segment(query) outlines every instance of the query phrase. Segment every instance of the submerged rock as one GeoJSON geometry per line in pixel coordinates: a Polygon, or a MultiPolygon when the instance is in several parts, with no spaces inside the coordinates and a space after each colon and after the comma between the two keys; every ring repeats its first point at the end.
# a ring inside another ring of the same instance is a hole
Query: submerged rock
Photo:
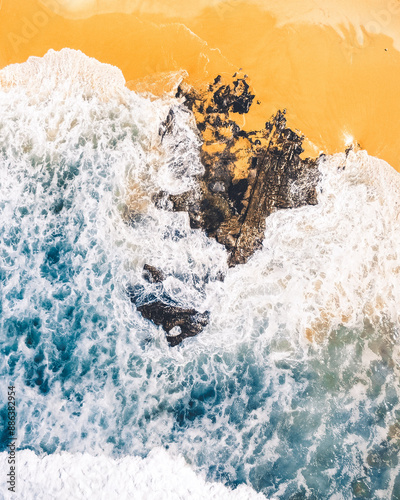
{"type": "Polygon", "coordinates": [[[176,335],[167,335],[167,340],[171,347],[180,344],[186,338],[195,336],[200,333],[209,322],[209,312],[200,313],[194,309],[187,309],[166,304],[159,301],[140,306],[136,309],[141,313],[143,317],[150,320],[157,325],[161,325],[168,334],[174,327],[180,327],[180,333],[176,335]]]}
{"type": "Polygon", "coordinates": [[[144,269],[143,276],[145,280],[151,283],[160,283],[165,280],[166,277],[164,273],[159,269],[153,266],[146,264],[145,264],[143,268],[144,269]]]}
{"type": "Polygon", "coordinates": [[[200,313],[195,309],[182,307],[170,303],[175,301],[166,294],[161,284],[166,278],[165,274],[159,269],[146,263],[144,266],[143,278],[149,283],[153,284],[159,291],[162,290],[161,300],[152,292],[146,293],[144,285],[128,286],[127,293],[132,303],[136,305],[137,311],[141,313],[144,318],[149,320],[158,326],[162,326],[166,333],[169,334],[176,326],[180,331],[176,335],[167,335],[166,337],[170,346],[178,346],[185,338],[194,336],[201,332],[208,323],[209,319],[209,312],[200,313]]]}

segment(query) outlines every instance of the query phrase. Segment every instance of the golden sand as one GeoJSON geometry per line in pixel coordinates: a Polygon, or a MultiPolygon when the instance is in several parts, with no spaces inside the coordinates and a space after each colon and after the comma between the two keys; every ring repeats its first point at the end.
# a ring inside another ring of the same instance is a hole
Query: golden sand
{"type": "Polygon", "coordinates": [[[400,0],[349,1],[339,0],[323,0],[317,10],[311,0],[292,0],[282,3],[275,0],[251,3],[235,0],[219,3],[214,0],[196,2],[173,0],[167,4],[155,1],[119,0],[110,1],[100,0],[3,0],[0,12],[0,66],[24,61],[31,55],[42,56],[51,48],[58,50],[64,47],[79,49],[88,55],[121,68],[127,81],[140,79],[141,90],[156,88],[157,73],[184,70],[188,72],[188,81],[193,84],[210,81],[220,73],[232,74],[241,67],[248,74],[260,105],[254,103],[246,121],[246,129],[260,129],[277,109],[287,108],[288,126],[301,130],[310,141],[306,153],[333,153],[344,149],[346,144],[357,142],[371,154],[384,159],[400,171],[399,141],[400,131],[400,51],[400,0]]]}

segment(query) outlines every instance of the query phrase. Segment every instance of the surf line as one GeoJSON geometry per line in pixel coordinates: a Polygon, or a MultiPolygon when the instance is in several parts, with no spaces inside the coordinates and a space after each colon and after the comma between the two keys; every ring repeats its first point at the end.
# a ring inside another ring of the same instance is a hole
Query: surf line
{"type": "Polygon", "coordinates": [[[16,447],[17,439],[17,421],[16,398],[15,386],[9,384],[8,388],[7,421],[7,436],[8,442],[7,446],[8,452],[7,458],[8,468],[7,479],[8,491],[16,493],[17,479],[16,447]]]}

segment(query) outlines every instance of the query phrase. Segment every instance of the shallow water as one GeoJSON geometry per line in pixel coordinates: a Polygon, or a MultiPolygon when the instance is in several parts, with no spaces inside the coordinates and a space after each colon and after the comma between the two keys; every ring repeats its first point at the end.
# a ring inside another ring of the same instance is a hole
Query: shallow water
{"type": "Polygon", "coordinates": [[[362,152],[337,155],[320,160],[319,205],[277,212],[268,218],[264,247],[245,265],[227,270],[225,249],[199,231],[190,229],[187,215],[155,207],[150,198],[161,190],[175,194],[195,185],[195,175],[203,171],[198,157],[199,141],[192,116],[171,96],[150,101],[128,90],[121,72],[74,51],[65,50],[1,71],[0,111],[0,220],[2,376],[18,388],[19,446],[42,454],[86,452],[108,457],[145,456],[156,447],[165,447],[173,457],[180,453],[195,472],[233,488],[245,483],[270,498],[369,498],[398,498],[400,486],[399,441],[391,430],[400,417],[399,358],[398,341],[400,289],[399,175],[387,164],[362,152]],[[210,324],[198,337],[189,339],[176,349],[169,348],[162,330],[141,317],[126,295],[128,284],[142,290],[143,298],[157,297],[211,312],[210,324]],[[180,126],[177,136],[161,143],[158,129],[173,106],[180,126]],[[141,276],[145,262],[162,268],[169,276],[163,285],[150,285],[141,276]],[[223,283],[217,279],[221,272],[227,275],[223,283]]]}

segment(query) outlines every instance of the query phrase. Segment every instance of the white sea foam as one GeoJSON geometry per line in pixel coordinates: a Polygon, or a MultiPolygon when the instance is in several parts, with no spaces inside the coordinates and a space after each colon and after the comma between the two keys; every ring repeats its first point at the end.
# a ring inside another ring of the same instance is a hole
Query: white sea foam
{"type": "MultiPolygon", "coordinates": [[[[217,302],[210,296],[210,306],[214,308],[214,317],[219,329],[231,332],[240,329],[249,314],[253,321],[258,315],[268,317],[270,334],[274,336],[279,329],[298,333],[302,340],[308,332],[321,341],[342,324],[351,328],[362,328],[366,321],[383,330],[386,323],[394,328],[400,324],[400,314],[396,304],[400,303],[400,255],[398,250],[400,243],[400,175],[384,161],[371,157],[364,151],[327,157],[320,161],[321,180],[318,189],[318,205],[305,207],[295,210],[279,211],[268,218],[263,250],[259,252],[245,265],[231,270],[222,286],[226,295],[223,305],[217,302]],[[229,318],[223,315],[222,308],[230,310],[229,318]],[[222,328],[222,316],[228,324],[222,328]],[[234,285],[241,282],[240,288],[234,285]]],[[[248,335],[253,335],[251,326],[248,335]]]]}
{"type": "MultiPolygon", "coordinates": [[[[398,384],[398,341],[400,290],[399,175],[385,163],[362,152],[329,157],[320,163],[319,205],[277,212],[267,219],[264,247],[243,266],[227,270],[225,249],[198,230],[191,230],[187,214],[154,206],[153,197],[162,190],[173,194],[196,186],[195,176],[202,171],[198,151],[199,143],[192,116],[172,97],[150,101],[126,89],[120,71],[92,60],[77,51],[65,50],[0,71],[0,221],[2,374],[14,382],[18,392],[19,445],[43,453],[89,453],[102,463],[126,455],[126,468],[131,461],[158,467],[159,461],[139,462],[153,449],[168,446],[172,457],[182,454],[195,472],[230,485],[246,483],[270,497],[288,498],[299,491],[351,495],[353,482],[363,476],[370,453],[385,454],[385,440],[400,408],[398,384]],[[172,350],[168,347],[163,330],[139,315],[126,294],[126,285],[138,286],[144,297],[168,297],[182,305],[211,311],[210,323],[203,333],[172,350]],[[160,267],[168,276],[163,285],[150,285],[141,277],[144,262],[160,267]],[[162,139],[159,131],[171,108],[176,118],[175,136],[162,139]],[[220,271],[227,275],[224,284],[215,279],[220,271]]],[[[374,491],[392,492],[397,472],[394,466],[383,475],[371,473],[374,491]]],[[[51,456],[39,460],[29,452],[21,452],[38,464],[51,463],[51,456]]],[[[6,387],[0,387],[2,401],[6,387]]]]}
{"type": "Polygon", "coordinates": [[[102,63],[93,58],[88,57],[78,50],[64,49],[58,52],[50,49],[43,58],[31,56],[24,64],[11,64],[0,71],[0,87],[7,89],[18,87],[24,89],[24,93],[28,96],[37,97],[35,103],[46,98],[57,99],[59,93],[64,99],[70,94],[76,93],[87,97],[114,97],[126,93],[124,77],[121,70],[114,66],[102,63]]]}
{"type": "MultiPolygon", "coordinates": [[[[265,500],[264,496],[243,485],[234,490],[225,487],[221,484],[206,482],[202,476],[194,473],[182,457],[173,457],[164,450],[160,448],[152,450],[147,458],[133,457],[126,457],[118,460],[103,456],[92,456],[88,454],[72,454],[67,452],[39,457],[29,450],[18,451],[17,488],[16,498],[23,500],[39,499],[44,500],[87,500],[91,499],[106,500],[132,499],[139,500],[265,500]]],[[[4,498],[14,498],[13,493],[8,492],[4,473],[0,479],[0,493],[4,492],[4,498]]],[[[0,453],[2,464],[7,459],[6,453],[0,453]]]]}

